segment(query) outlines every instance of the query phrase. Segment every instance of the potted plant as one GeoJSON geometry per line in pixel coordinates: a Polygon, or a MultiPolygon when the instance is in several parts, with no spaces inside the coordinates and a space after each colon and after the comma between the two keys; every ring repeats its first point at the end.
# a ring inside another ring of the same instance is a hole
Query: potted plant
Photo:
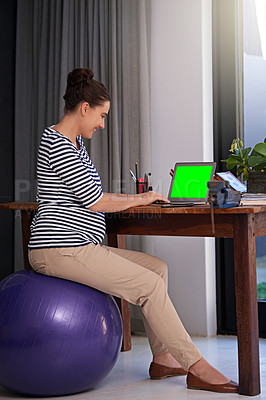
{"type": "Polygon", "coordinates": [[[251,192],[262,192],[266,193],[266,138],[263,143],[257,143],[253,148],[249,147],[245,148],[242,141],[239,139],[234,139],[231,146],[230,151],[230,155],[228,159],[222,161],[228,163],[226,164],[228,171],[236,167],[236,173],[239,178],[243,181],[247,181],[248,191],[251,192]]]}

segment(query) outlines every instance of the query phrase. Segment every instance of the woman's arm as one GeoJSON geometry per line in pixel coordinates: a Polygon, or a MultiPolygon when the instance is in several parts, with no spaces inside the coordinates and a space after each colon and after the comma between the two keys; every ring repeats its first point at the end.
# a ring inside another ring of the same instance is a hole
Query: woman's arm
{"type": "Polygon", "coordinates": [[[97,212],[113,212],[122,211],[132,207],[143,205],[148,205],[158,200],[162,201],[169,202],[167,198],[165,198],[162,194],[151,191],[145,193],[133,195],[129,195],[109,193],[104,193],[100,200],[96,202],[93,206],[89,207],[90,210],[97,212]]]}

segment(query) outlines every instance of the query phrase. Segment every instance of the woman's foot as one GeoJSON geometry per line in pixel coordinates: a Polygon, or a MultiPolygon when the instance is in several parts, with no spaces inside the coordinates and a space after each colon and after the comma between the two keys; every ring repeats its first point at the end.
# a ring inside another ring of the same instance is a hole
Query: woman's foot
{"type": "Polygon", "coordinates": [[[213,367],[202,357],[199,361],[194,364],[189,368],[189,372],[190,372],[195,376],[206,382],[213,384],[223,384],[228,383],[231,381],[230,380],[217,370],[213,367]]]}
{"type": "Polygon", "coordinates": [[[170,377],[177,376],[187,375],[187,371],[183,369],[179,363],[175,360],[169,352],[167,352],[160,355],[156,356],[153,357],[153,361],[150,366],[149,370],[149,374],[151,379],[162,379],[170,377]]]}
{"type": "Polygon", "coordinates": [[[171,354],[170,352],[166,352],[160,355],[154,355],[153,358],[153,363],[158,364],[169,367],[170,368],[182,368],[182,367],[175,359],[171,354]]]}
{"type": "Polygon", "coordinates": [[[202,357],[200,360],[189,368],[187,379],[187,387],[191,389],[206,390],[215,392],[226,393],[238,393],[239,387],[236,382],[231,381],[213,367],[202,357]]]}

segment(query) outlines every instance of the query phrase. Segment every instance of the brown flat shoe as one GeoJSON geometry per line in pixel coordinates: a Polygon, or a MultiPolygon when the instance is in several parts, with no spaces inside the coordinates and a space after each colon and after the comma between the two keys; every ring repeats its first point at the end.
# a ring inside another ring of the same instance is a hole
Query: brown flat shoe
{"type": "Polygon", "coordinates": [[[153,379],[164,379],[170,377],[176,376],[180,376],[187,375],[187,371],[186,371],[182,368],[173,368],[169,367],[159,364],[152,362],[150,365],[149,372],[150,378],[153,379]]]}
{"type": "Polygon", "coordinates": [[[224,393],[238,393],[239,389],[239,387],[237,383],[232,381],[222,384],[211,384],[204,381],[192,374],[192,373],[188,372],[187,379],[187,387],[190,389],[206,390],[208,391],[224,393]]]}

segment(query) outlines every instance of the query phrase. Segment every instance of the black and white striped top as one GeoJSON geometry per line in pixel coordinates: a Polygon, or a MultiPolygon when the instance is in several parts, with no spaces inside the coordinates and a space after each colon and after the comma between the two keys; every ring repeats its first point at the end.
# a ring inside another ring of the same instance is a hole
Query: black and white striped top
{"type": "Polygon", "coordinates": [[[94,212],[88,209],[102,197],[101,180],[86,150],[82,137],[79,135],[80,150],[65,136],[50,127],[45,129],[39,148],[37,168],[38,188],[37,200],[38,204],[38,209],[31,226],[31,235],[29,243],[29,249],[55,247],[68,247],[85,245],[92,242],[98,244],[102,241],[105,234],[105,213],[94,212]]]}

